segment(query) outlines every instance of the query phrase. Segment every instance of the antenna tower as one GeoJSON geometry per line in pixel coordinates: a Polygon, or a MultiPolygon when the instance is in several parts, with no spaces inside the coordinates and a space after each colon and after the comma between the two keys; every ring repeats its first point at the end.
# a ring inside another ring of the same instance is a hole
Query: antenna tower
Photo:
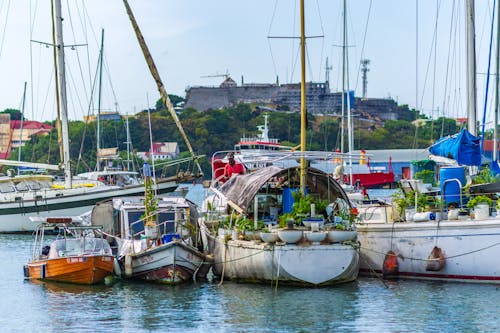
{"type": "Polygon", "coordinates": [[[367,73],[369,70],[368,65],[370,64],[370,60],[368,59],[362,59],[361,62],[362,67],[361,72],[362,70],[363,91],[362,96],[364,98],[366,98],[367,94],[367,82],[368,84],[367,77],[367,73]]]}

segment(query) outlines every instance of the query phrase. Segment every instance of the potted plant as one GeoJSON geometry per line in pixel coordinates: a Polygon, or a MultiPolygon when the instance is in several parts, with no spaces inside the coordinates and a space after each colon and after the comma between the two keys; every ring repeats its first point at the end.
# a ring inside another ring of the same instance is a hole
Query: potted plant
{"type": "Polygon", "coordinates": [[[474,209],[474,219],[478,220],[487,218],[489,215],[489,209],[493,202],[493,200],[489,197],[485,195],[478,195],[468,200],[467,205],[468,209],[474,209]]]}

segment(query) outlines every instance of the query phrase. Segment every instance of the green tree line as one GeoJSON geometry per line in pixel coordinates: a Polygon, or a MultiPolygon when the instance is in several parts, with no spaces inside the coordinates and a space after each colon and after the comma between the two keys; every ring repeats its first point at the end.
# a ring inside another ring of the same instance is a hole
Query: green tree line
{"type": "MultiPolygon", "coordinates": [[[[258,134],[257,126],[264,124],[264,113],[251,105],[241,104],[233,107],[201,112],[191,108],[184,109],[178,116],[196,154],[202,154],[207,157],[202,162],[204,173],[210,175],[209,159],[215,151],[232,149],[242,136],[252,136],[258,134]]],[[[433,141],[442,136],[457,133],[460,129],[453,119],[442,118],[432,121],[412,111],[423,120],[418,128],[408,119],[386,121],[382,127],[363,129],[354,120],[354,149],[377,149],[426,148],[433,141]]],[[[70,145],[70,154],[74,173],[90,171],[96,165],[96,149],[97,145],[96,122],[72,121],[69,123],[70,145]]],[[[334,150],[340,147],[340,119],[332,117],[317,117],[307,114],[307,150],[334,150]]],[[[22,160],[41,163],[58,164],[60,161],[56,127],[53,120],[51,134],[44,136],[34,136],[22,149],[22,160]]],[[[178,142],[182,157],[188,156],[187,147],[170,115],[161,102],[157,102],[155,109],[150,110],[152,136],[154,142],[178,142]]],[[[270,137],[279,138],[283,144],[294,146],[300,143],[300,113],[273,112],[269,114],[270,137]]],[[[118,147],[123,157],[126,157],[126,131],[125,122],[115,121],[101,121],[101,148],[118,147]]],[[[148,109],[129,119],[130,135],[134,151],[148,151],[150,146],[148,109]]],[[[15,149],[11,154],[11,159],[17,159],[18,154],[15,149]]]]}

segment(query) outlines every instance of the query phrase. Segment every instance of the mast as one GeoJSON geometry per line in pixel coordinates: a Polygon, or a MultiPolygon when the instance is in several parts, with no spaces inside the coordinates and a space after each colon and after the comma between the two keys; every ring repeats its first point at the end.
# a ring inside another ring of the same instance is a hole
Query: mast
{"type": "Polygon", "coordinates": [[[466,0],[466,25],[467,37],[466,41],[467,53],[467,103],[468,125],[468,130],[472,135],[477,136],[477,128],[476,124],[477,120],[476,109],[476,80],[475,71],[476,67],[475,50],[475,30],[474,7],[475,7],[474,0],[466,0]]]}
{"type": "MultiPolygon", "coordinates": [[[[303,154],[306,150],[306,107],[306,85],[305,62],[305,27],[304,0],[300,0],[300,24],[301,34],[300,38],[301,54],[301,133],[300,140],[301,151],[303,154]]],[[[303,155],[300,160],[300,192],[305,196],[306,182],[306,161],[303,155]]]]}
{"type": "Polygon", "coordinates": [[[101,139],[100,130],[100,126],[101,104],[102,77],[103,57],[104,35],[104,29],[102,29],[101,40],[101,46],[99,60],[99,82],[98,99],[98,103],[97,126],[97,157],[96,170],[100,172],[100,152],[101,148],[100,143],[101,139]]]}
{"type": "Polygon", "coordinates": [[[348,51],[346,45],[348,39],[347,36],[347,15],[346,11],[347,7],[346,4],[346,0],[344,0],[343,3],[344,10],[343,25],[343,41],[344,39],[343,48],[344,53],[343,57],[344,61],[343,66],[344,67],[343,72],[345,76],[343,91],[347,90],[347,95],[343,94],[346,96],[347,112],[347,118],[348,140],[349,163],[349,182],[352,186],[353,184],[352,163],[352,159],[351,155],[353,151],[353,131],[351,110],[350,101],[349,80],[348,51]]]}
{"type": "Polygon", "coordinates": [[[72,178],[70,162],[69,147],[69,139],[68,120],[67,105],[66,84],[65,71],[64,48],[62,24],[61,5],[61,0],[55,0],[55,5],[56,37],[57,42],[56,46],[57,50],[58,74],[59,78],[59,88],[60,106],[61,126],[63,158],[63,163],[65,178],[65,188],[72,188],[72,178]]]}
{"type": "Polygon", "coordinates": [[[127,152],[127,171],[130,171],[130,148],[131,145],[130,136],[129,119],[128,112],[126,115],[126,134],[127,142],[126,140],[127,152]]]}
{"type": "Polygon", "coordinates": [[[157,69],[150,52],[146,44],[143,36],[135,19],[132,11],[129,5],[127,0],[123,0],[126,10],[143,53],[151,73],[157,85],[158,90],[162,99],[162,101],[167,108],[174,121],[178,128],[197,166],[200,175],[204,174],[203,173],[201,167],[190,143],[170,100],[163,84],[160,77],[157,69]]]}
{"type": "Polygon", "coordinates": [[[500,104],[499,95],[499,82],[500,60],[500,5],[500,1],[497,1],[497,34],[496,39],[497,37],[496,64],[495,87],[495,103],[494,116],[494,120],[493,125],[494,123],[493,148],[493,161],[497,162],[498,158],[498,122],[499,102],[500,104]]]}
{"type": "MultiPolygon", "coordinates": [[[[19,163],[21,161],[22,145],[22,136],[23,128],[24,114],[25,102],[26,90],[27,82],[24,83],[24,88],[23,95],[21,111],[20,124],[20,136],[18,152],[18,159],[19,163]]],[[[19,167],[18,169],[18,175],[19,173],[19,167]]]]}

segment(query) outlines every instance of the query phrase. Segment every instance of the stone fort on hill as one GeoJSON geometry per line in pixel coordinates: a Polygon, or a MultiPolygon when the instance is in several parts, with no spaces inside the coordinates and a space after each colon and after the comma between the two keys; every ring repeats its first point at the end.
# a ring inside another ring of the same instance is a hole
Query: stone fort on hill
{"type": "MultiPolygon", "coordinates": [[[[296,83],[288,84],[245,84],[239,85],[229,76],[217,87],[200,86],[190,87],[186,90],[186,100],[185,107],[191,107],[201,112],[211,109],[216,109],[233,106],[240,103],[250,103],[285,111],[300,111],[300,84],[296,83]]],[[[356,98],[351,90],[349,95],[351,107],[354,115],[360,118],[376,124],[388,120],[397,120],[401,109],[393,99],[371,98],[356,98]]],[[[308,112],[317,115],[330,115],[337,116],[341,115],[342,103],[341,92],[331,93],[328,82],[307,82],[306,87],[306,96],[308,112]]]]}

